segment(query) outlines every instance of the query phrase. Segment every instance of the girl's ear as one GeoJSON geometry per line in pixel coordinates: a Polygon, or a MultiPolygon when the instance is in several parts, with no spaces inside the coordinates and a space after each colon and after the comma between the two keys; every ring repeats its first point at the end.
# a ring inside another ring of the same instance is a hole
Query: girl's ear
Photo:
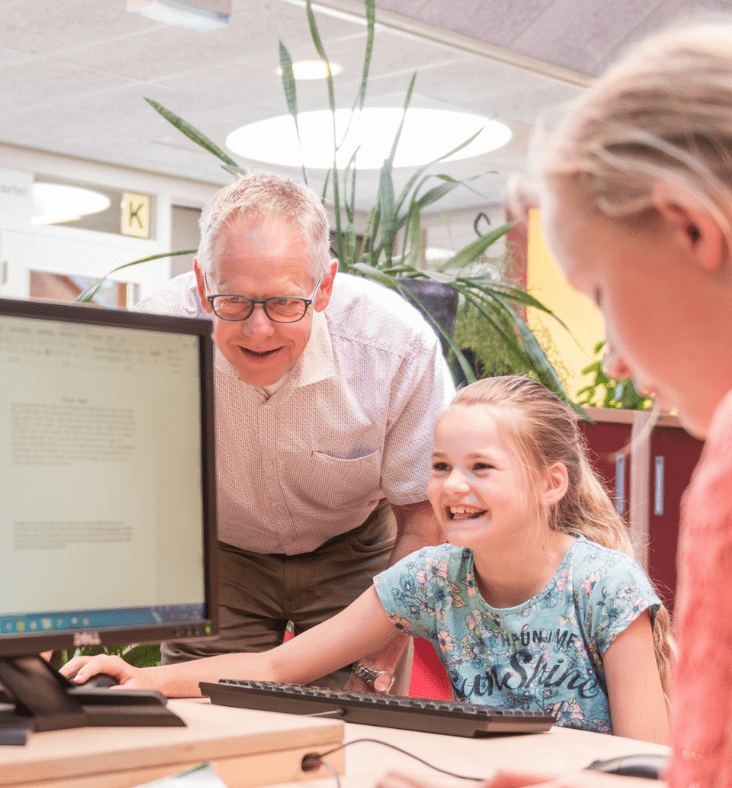
{"type": "Polygon", "coordinates": [[[722,267],[726,253],[726,246],[723,233],[718,223],[703,205],[685,190],[673,184],[665,182],[659,182],[654,185],[653,194],[654,204],[662,219],[669,227],[685,252],[691,255],[696,264],[704,271],[712,272],[717,271],[722,267]]]}
{"type": "Polygon", "coordinates": [[[566,493],[568,485],[568,473],[565,465],[558,461],[544,472],[542,498],[545,504],[550,506],[556,504],[563,498],[566,493]]]}

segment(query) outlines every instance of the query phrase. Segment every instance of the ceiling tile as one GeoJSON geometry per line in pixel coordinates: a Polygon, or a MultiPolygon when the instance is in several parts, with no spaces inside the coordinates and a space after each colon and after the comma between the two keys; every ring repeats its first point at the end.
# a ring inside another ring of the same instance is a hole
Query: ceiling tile
{"type": "Polygon", "coordinates": [[[520,53],[582,73],[591,74],[597,62],[625,36],[627,30],[639,24],[660,0],[615,0],[611,3],[583,3],[576,0],[554,0],[512,44],[512,49],[520,53]]]}
{"type": "MultiPolygon", "coordinates": [[[[241,61],[266,62],[265,68],[276,68],[279,62],[279,39],[289,48],[288,42],[310,41],[305,10],[277,0],[273,0],[268,5],[276,4],[276,11],[266,12],[255,4],[237,10],[235,22],[225,28],[203,33],[166,25],[157,29],[66,52],[62,57],[67,61],[110,71],[143,80],[165,79],[177,75],[184,76],[215,65],[226,65],[235,70],[241,61]]],[[[325,40],[351,35],[363,35],[363,27],[353,23],[325,17],[317,22],[325,40]]],[[[311,57],[316,53],[310,42],[307,47],[311,57]]]]}
{"type": "Polygon", "coordinates": [[[65,50],[115,39],[129,34],[162,27],[137,13],[126,13],[124,0],[78,0],[59,2],[55,0],[23,0],[22,2],[10,3],[3,8],[0,30],[0,45],[31,53],[40,54],[65,50]]]}
{"type": "Polygon", "coordinates": [[[32,60],[4,66],[0,70],[0,81],[2,85],[2,91],[0,95],[0,108],[5,112],[50,102],[58,101],[62,96],[64,100],[80,94],[95,94],[117,89],[133,83],[130,79],[113,74],[90,70],[53,60],[52,58],[36,58],[32,60]]]}
{"type": "Polygon", "coordinates": [[[629,46],[650,34],[673,25],[683,25],[700,18],[705,18],[710,14],[730,12],[730,0],[699,0],[699,2],[689,2],[689,0],[664,0],[651,9],[644,19],[637,26],[629,27],[623,39],[617,42],[595,66],[594,73],[598,75],[619,58],[629,46]]]}
{"type": "Polygon", "coordinates": [[[412,19],[416,19],[435,28],[451,31],[502,48],[511,48],[514,41],[536,18],[544,9],[551,5],[552,0],[475,0],[428,0],[416,5],[408,0],[376,0],[377,7],[412,19]]]}

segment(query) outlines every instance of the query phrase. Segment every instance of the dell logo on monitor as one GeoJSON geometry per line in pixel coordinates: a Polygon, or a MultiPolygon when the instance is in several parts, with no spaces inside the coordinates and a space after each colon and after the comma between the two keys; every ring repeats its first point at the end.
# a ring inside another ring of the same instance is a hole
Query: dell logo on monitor
{"type": "Polygon", "coordinates": [[[73,643],[75,647],[94,646],[101,645],[101,640],[97,631],[82,631],[74,633],[73,638],[73,643]]]}

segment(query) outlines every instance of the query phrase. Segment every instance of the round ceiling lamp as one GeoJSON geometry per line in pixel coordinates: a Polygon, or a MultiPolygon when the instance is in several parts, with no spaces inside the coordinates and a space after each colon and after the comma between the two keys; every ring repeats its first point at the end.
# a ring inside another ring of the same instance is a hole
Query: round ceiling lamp
{"type": "MultiPolygon", "coordinates": [[[[468,113],[432,109],[410,108],[407,112],[394,163],[394,167],[415,167],[437,160],[475,134],[481,132],[470,144],[444,161],[453,161],[478,156],[497,149],[509,142],[512,136],[511,130],[504,123],[468,113]]],[[[292,116],[284,115],[249,124],[230,133],[225,141],[229,149],[248,159],[276,165],[299,168],[303,165],[309,169],[330,169],[334,158],[333,133],[334,118],[329,110],[298,113],[298,123],[302,145],[301,151],[292,116]]],[[[353,113],[348,108],[335,111],[335,127],[338,140],[345,139],[339,148],[337,166],[344,169],[356,151],[356,168],[361,169],[379,169],[389,154],[404,113],[401,108],[375,107],[353,113]]]]}
{"type": "Polygon", "coordinates": [[[60,184],[37,182],[32,185],[32,193],[34,212],[31,222],[35,225],[45,225],[77,220],[86,215],[98,213],[107,209],[111,204],[111,200],[106,196],[98,192],[88,189],[60,184]]]}

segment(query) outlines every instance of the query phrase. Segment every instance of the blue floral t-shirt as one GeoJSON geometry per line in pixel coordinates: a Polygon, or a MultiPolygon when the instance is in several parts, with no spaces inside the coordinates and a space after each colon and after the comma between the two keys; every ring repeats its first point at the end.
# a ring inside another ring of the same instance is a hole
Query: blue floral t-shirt
{"type": "Polygon", "coordinates": [[[556,717],[558,725],[612,734],[612,729],[602,656],[617,636],[647,608],[653,623],[660,603],[640,565],[629,556],[579,537],[571,546],[553,578],[539,594],[521,605],[500,610],[485,603],[476,585],[472,550],[447,544],[425,548],[408,556],[375,577],[376,589],[385,610],[400,631],[431,640],[448,673],[455,698],[473,703],[545,710],[556,717]]]}

